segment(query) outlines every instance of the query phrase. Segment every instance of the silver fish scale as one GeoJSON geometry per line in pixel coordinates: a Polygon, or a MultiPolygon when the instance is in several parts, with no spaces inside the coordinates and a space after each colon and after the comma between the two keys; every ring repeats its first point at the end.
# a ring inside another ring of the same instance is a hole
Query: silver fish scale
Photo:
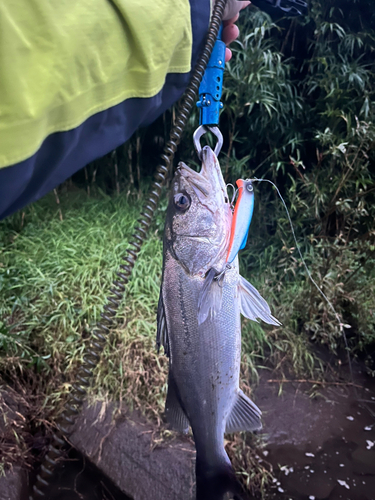
{"type": "Polygon", "coordinates": [[[237,267],[227,271],[222,285],[223,289],[222,308],[215,318],[209,318],[199,326],[197,320],[198,300],[205,279],[189,275],[167,250],[165,256],[162,292],[170,346],[170,369],[177,386],[181,401],[193,430],[197,451],[207,463],[214,466],[223,462],[227,463],[228,459],[223,446],[223,437],[228,416],[233,406],[238,388],[239,378],[241,339],[239,302],[236,298],[239,276],[237,267]]]}

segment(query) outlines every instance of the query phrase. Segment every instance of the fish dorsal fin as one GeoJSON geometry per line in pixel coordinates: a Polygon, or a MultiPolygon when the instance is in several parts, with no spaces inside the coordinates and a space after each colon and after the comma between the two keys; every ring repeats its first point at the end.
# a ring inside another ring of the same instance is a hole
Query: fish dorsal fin
{"type": "Polygon", "coordinates": [[[246,431],[253,432],[262,428],[261,417],[261,411],[239,388],[235,402],[226,424],[225,432],[230,433],[242,431],[246,431]]]}
{"type": "Polygon", "coordinates": [[[156,343],[158,354],[160,349],[161,345],[163,346],[165,355],[169,357],[170,353],[169,346],[168,332],[163,301],[162,294],[162,290],[160,290],[160,294],[159,299],[157,315],[157,334],[156,343]]]}
{"type": "Polygon", "coordinates": [[[240,276],[239,284],[240,310],[243,315],[248,319],[256,321],[260,319],[269,324],[279,326],[282,324],[277,319],[272,316],[269,306],[265,300],[253,286],[247,280],[240,276]]]}
{"type": "Polygon", "coordinates": [[[201,291],[199,296],[198,305],[198,324],[202,324],[208,317],[215,317],[218,312],[220,311],[222,303],[222,286],[219,281],[214,279],[217,273],[217,272],[213,267],[208,273],[206,277],[201,291]]]}
{"type": "Polygon", "coordinates": [[[168,389],[165,407],[165,415],[168,422],[173,429],[179,432],[187,433],[189,428],[189,421],[187,417],[180,404],[178,394],[178,389],[174,380],[171,370],[170,369],[168,380],[168,389]]]}

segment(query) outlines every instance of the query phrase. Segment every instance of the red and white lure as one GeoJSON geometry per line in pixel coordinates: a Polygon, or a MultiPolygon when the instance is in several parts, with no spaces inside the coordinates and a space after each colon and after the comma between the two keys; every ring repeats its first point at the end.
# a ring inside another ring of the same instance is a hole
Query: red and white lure
{"type": "Polygon", "coordinates": [[[254,209],[254,190],[251,180],[246,180],[240,179],[236,181],[239,193],[233,216],[228,252],[226,260],[226,264],[230,265],[236,257],[239,251],[245,247],[247,241],[249,229],[254,209]]]}

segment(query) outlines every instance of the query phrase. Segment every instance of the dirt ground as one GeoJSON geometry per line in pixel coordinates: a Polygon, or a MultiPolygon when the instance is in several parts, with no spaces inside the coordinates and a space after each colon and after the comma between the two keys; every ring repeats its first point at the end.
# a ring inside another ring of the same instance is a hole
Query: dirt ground
{"type": "Polygon", "coordinates": [[[259,386],[255,391],[256,401],[263,412],[264,420],[264,437],[266,444],[262,457],[271,463],[277,478],[269,492],[268,498],[302,500],[375,500],[375,380],[366,375],[359,366],[353,366],[354,385],[345,381],[348,377],[345,368],[343,378],[332,384],[321,387],[315,397],[308,397],[313,384],[296,381],[283,383],[281,396],[279,395],[280,383],[271,381],[272,377],[263,372],[259,386]]]}

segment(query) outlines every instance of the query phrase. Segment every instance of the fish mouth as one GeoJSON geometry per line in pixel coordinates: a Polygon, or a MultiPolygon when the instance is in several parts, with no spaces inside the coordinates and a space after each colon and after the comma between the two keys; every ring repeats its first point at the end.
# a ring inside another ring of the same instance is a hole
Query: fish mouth
{"type": "Polygon", "coordinates": [[[200,201],[213,195],[213,193],[217,194],[221,193],[223,197],[223,201],[228,199],[227,194],[227,190],[220,167],[219,163],[215,154],[209,146],[205,146],[202,150],[202,166],[200,172],[195,171],[182,162],[179,163],[178,170],[181,176],[187,180],[197,195],[200,201]]]}
{"type": "Polygon", "coordinates": [[[206,236],[199,235],[183,234],[179,234],[178,237],[181,238],[185,238],[192,239],[195,241],[212,245],[212,242],[210,238],[206,236]]]}

